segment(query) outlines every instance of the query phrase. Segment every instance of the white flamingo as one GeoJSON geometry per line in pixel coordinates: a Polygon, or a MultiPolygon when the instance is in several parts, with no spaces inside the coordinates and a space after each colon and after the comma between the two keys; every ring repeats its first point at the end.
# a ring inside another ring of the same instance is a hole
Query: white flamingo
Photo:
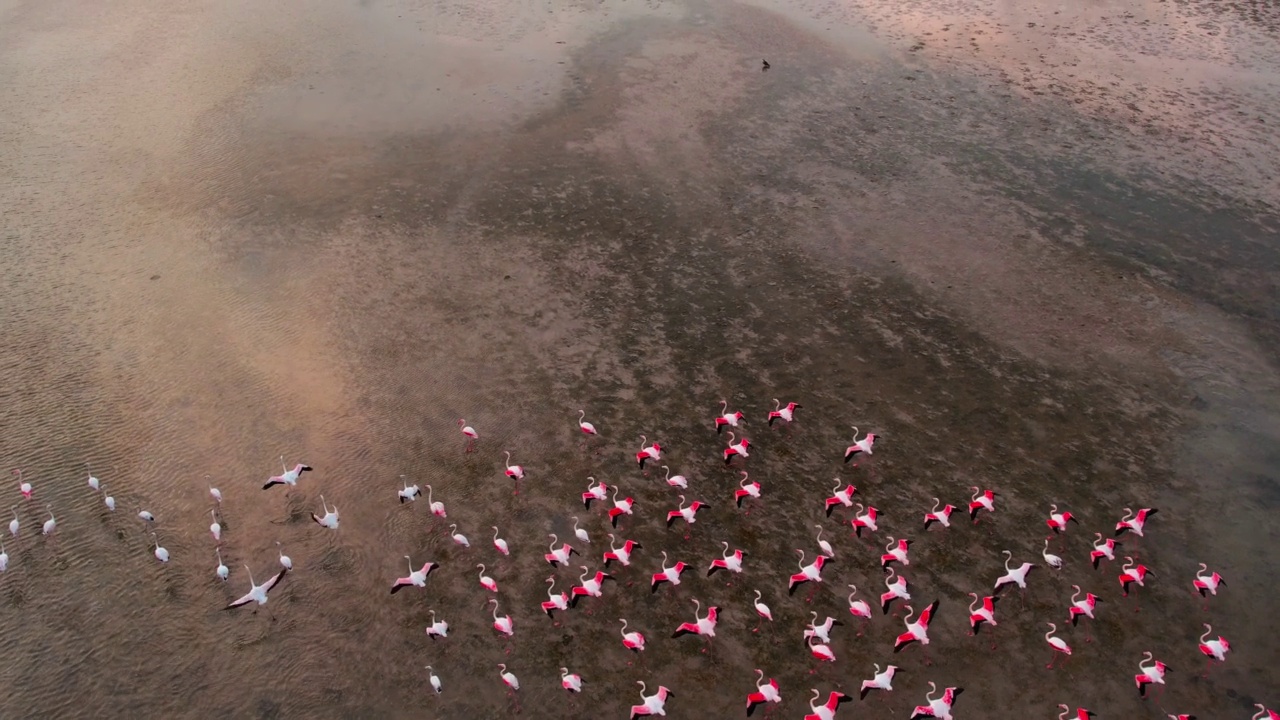
{"type": "Polygon", "coordinates": [[[432,491],[432,485],[425,485],[428,492],[429,506],[431,513],[442,518],[447,518],[447,513],[443,502],[433,500],[432,491]]]}
{"type": "Polygon", "coordinates": [[[229,576],[229,568],[224,563],[220,555],[220,548],[215,548],[215,552],[218,560],[218,565],[216,571],[216,573],[219,579],[225,582],[229,576]]]}

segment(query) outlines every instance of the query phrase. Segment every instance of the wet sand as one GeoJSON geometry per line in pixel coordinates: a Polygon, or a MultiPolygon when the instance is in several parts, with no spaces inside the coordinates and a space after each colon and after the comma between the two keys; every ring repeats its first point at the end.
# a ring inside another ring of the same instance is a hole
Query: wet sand
{"type": "MultiPolygon", "coordinates": [[[[519,675],[523,716],[623,717],[640,680],[672,688],[669,717],[736,717],[758,666],[781,683],[781,716],[801,716],[811,687],[854,691],[877,663],[904,667],[887,702],[897,717],[923,701],[929,683],[964,686],[956,717],[1056,716],[1059,702],[1115,717],[1249,717],[1254,701],[1276,705],[1275,507],[1280,422],[1277,177],[1277,11],[1259,3],[1105,2],[1083,10],[1001,2],[601,3],[505,7],[481,3],[382,3],[267,10],[252,4],[0,3],[0,201],[5,209],[0,264],[0,457],[36,486],[30,504],[9,486],[23,526],[1,581],[4,717],[506,717],[497,662],[519,675]],[[849,582],[867,597],[884,591],[876,543],[849,537],[848,510],[824,518],[821,501],[838,475],[886,515],[874,539],[913,538],[908,576],[917,608],[940,599],[926,666],[918,646],[893,655],[898,617],[835,628],[836,664],[818,668],[801,646],[809,611],[843,618],[849,582]],[[594,536],[581,565],[598,568],[608,520],[577,501],[589,475],[622,487],[638,504],[616,533],[644,545],[605,593],[552,622],[538,612],[548,574],[566,591],[581,571],[545,565],[546,532],[570,539],[576,513],[594,536]],[[1000,550],[1038,562],[1051,502],[1079,516],[1059,547],[1065,569],[1034,573],[1025,601],[1006,593],[991,639],[967,637],[967,592],[984,594],[1002,570],[1000,550]],[[1156,574],[1133,598],[1120,598],[1116,562],[1095,573],[1086,560],[1093,532],[1110,533],[1125,506],[1160,508],[1141,542],[1125,541],[1156,574]],[[748,414],[749,470],[766,494],[749,515],[732,507],[738,468],[724,469],[711,423],[722,397],[748,414]],[[689,534],[662,523],[677,494],[633,464],[641,433],[664,444],[664,462],[691,479],[687,496],[710,502],[689,534]],[[1096,625],[1060,631],[1077,651],[1063,670],[1046,670],[1045,622],[1065,623],[1073,583],[1104,597],[1096,625]],[[815,524],[824,525],[837,553],[811,603],[784,590],[799,547],[811,554],[815,524]],[[973,484],[1002,493],[993,522],[921,530],[934,497],[962,506],[973,484]],[[278,540],[297,566],[257,615],[220,609],[275,567],[278,540]],[[713,652],[670,632],[692,618],[692,597],[723,608],[713,652]],[[1176,669],[1160,702],[1139,700],[1131,679],[1147,649],[1176,669]],[[222,489],[228,586],[216,580],[205,473],[222,489]],[[474,565],[485,562],[517,630],[510,642],[494,634],[474,565]],[[406,555],[442,564],[425,588],[386,594],[406,555]],[[1196,643],[1206,621],[1233,643],[1230,656],[1205,679],[1196,643]],[[447,523],[395,498],[402,473],[449,505],[447,523]],[[292,492],[259,489],[281,454],[315,467],[292,492]],[[741,578],[704,577],[723,540],[752,553],[741,578]],[[883,434],[873,456],[852,467],[840,463],[851,424],[883,434]],[[662,550],[692,565],[680,587],[647,592],[662,550]],[[1190,583],[1200,561],[1230,583],[1205,612],[1190,583]],[[161,567],[134,512],[150,509],[173,561],[161,567]],[[773,396],[805,403],[794,426],[765,427],[773,396]],[[324,497],[341,508],[341,530],[327,533],[308,519],[324,497]],[[86,459],[120,504],[113,516],[83,482],[86,459]],[[619,616],[650,637],[639,661],[620,645],[619,616]],[[565,705],[557,667],[582,673],[587,692],[565,705]],[[530,473],[516,496],[502,472],[504,449],[530,473]],[[604,435],[585,449],[573,421],[582,407],[604,435]],[[750,601],[758,587],[777,620],[759,634],[750,601]],[[446,641],[424,636],[431,608],[452,626],[446,641]],[[476,453],[463,454],[459,416],[482,433],[476,453]],[[500,560],[487,542],[496,523],[514,553],[500,560]],[[58,534],[39,538],[45,503],[58,515],[58,534]],[[432,697],[422,665],[439,671],[447,693],[432,697]],[[473,540],[469,551],[451,545],[452,521],[473,540]]],[[[878,717],[875,697],[840,714],[878,717]]]]}

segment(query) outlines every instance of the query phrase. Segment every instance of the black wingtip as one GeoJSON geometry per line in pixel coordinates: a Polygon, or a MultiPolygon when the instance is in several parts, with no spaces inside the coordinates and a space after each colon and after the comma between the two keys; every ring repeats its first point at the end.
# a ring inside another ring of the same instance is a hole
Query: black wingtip
{"type": "Polygon", "coordinates": [[[396,584],[391,589],[389,594],[396,594],[403,586],[404,585],[396,584]]]}
{"type": "Polygon", "coordinates": [[[771,427],[776,419],[776,415],[775,417],[770,417],[768,420],[767,424],[771,427]]]}

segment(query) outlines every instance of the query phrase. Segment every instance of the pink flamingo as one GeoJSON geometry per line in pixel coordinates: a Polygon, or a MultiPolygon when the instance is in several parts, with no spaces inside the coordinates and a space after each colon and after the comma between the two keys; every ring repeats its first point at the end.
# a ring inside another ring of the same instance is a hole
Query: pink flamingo
{"type": "Polygon", "coordinates": [[[715,428],[718,435],[725,426],[738,427],[738,423],[743,420],[745,416],[740,411],[731,413],[727,412],[727,400],[722,400],[722,411],[715,419],[715,428]]]}
{"type": "Polygon", "coordinates": [[[864,506],[860,503],[856,503],[857,508],[855,517],[851,522],[851,526],[855,529],[855,533],[859,538],[863,529],[873,532],[878,531],[877,520],[879,512],[875,507],[867,506],[864,512],[864,506]]]}
{"type": "Polygon", "coordinates": [[[748,449],[752,443],[747,438],[737,439],[734,433],[730,431],[729,435],[730,439],[728,446],[723,451],[723,456],[725,465],[729,465],[735,455],[744,458],[750,457],[748,449]]]}
{"type": "Polygon", "coordinates": [[[640,450],[636,454],[636,458],[639,466],[643,471],[645,460],[661,461],[661,445],[655,442],[651,445],[647,445],[647,436],[641,435],[642,442],[640,450]]]}
{"type": "Polygon", "coordinates": [[[818,554],[814,559],[812,563],[808,565],[804,565],[804,550],[796,549],[800,556],[799,565],[800,572],[790,576],[789,587],[789,593],[793,594],[796,586],[807,582],[822,583],[821,572],[822,568],[827,560],[825,556],[818,554]]]}
{"type": "MultiPolygon", "coordinates": [[[[984,622],[995,628],[998,624],[994,617],[994,607],[999,598],[995,596],[987,596],[980,599],[977,593],[968,593],[973,599],[969,606],[969,619],[971,626],[970,636],[976,636],[984,622]],[[978,608],[974,608],[980,601],[982,606],[978,608]]],[[[995,648],[994,642],[991,649],[995,648]]]]}
{"type": "Polygon", "coordinates": [[[775,679],[771,678],[766,682],[764,678],[764,672],[760,669],[754,670],[758,675],[758,679],[755,692],[748,694],[746,701],[747,716],[751,715],[756,705],[767,703],[780,703],[782,699],[779,690],[779,686],[775,679]]]}
{"type": "Polygon", "coordinates": [[[852,497],[856,490],[855,486],[850,483],[843,490],[839,489],[842,482],[839,478],[835,478],[835,483],[832,488],[832,495],[825,499],[825,513],[829,518],[835,506],[842,505],[845,507],[853,507],[852,497]]]}
{"type": "MultiPolygon", "coordinates": [[[[1200,562],[1198,571],[1193,581],[1193,587],[1199,592],[1201,596],[1207,599],[1209,595],[1216,596],[1217,592],[1219,586],[1225,586],[1227,582],[1216,572],[1207,575],[1208,569],[1206,564],[1200,562]]],[[[1208,609],[1207,601],[1203,609],[1208,609]]]]}
{"type": "Polygon", "coordinates": [[[776,408],[768,413],[768,425],[772,426],[775,420],[781,419],[788,423],[793,422],[795,410],[802,408],[801,404],[794,402],[789,402],[783,407],[777,398],[773,399],[776,408]]]}
{"type": "Polygon", "coordinates": [[[630,566],[630,557],[634,549],[642,547],[641,544],[631,540],[624,540],[623,547],[618,547],[614,544],[615,536],[608,533],[611,549],[603,554],[603,561],[606,569],[611,561],[616,561],[625,567],[630,566]]]}
{"type": "Polygon", "coordinates": [[[1052,669],[1056,663],[1059,657],[1063,657],[1065,662],[1065,658],[1072,654],[1072,650],[1066,642],[1060,638],[1056,637],[1056,625],[1053,623],[1047,623],[1051,629],[1045,635],[1045,639],[1055,653],[1050,663],[1046,665],[1046,669],[1052,669]]]}
{"type": "Polygon", "coordinates": [[[886,546],[885,551],[881,558],[882,568],[886,568],[892,563],[896,561],[905,566],[911,565],[908,556],[909,547],[912,541],[904,539],[900,540],[895,540],[894,536],[889,536],[889,542],[886,546]]]}
{"type": "MultiPolygon", "coordinates": [[[[742,478],[740,481],[740,487],[734,491],[735,502],[738,508],[742,508],[742,503],[745,498],[759,499],[761,495],[761,485],[757,482],[748,482],[749,477],[747,471],[741,471],[742,478]]],[[[746,514],[750,513],[749,509],[746,514]]]]}
{"type": "Polygon", "coordinates": [[[1062,533],[1066,532],[1068,522],[1075,522],[1079,524],[1071,512],[1059,512],[1056,503],[1051,508],[1046,524],[1056,534],[1062,533]]]}
{"type": "Polygon", "coordinates": [[[1199,650],[1208,658],[1204,677],[1208,677],[1208,673],[1213,661],[1225,662],[1225,656],[1230,650],[1230,644],[1224,637],[1219,636],[1215,639],[1207,639],[1212,632],[1212,626],[1206,623],[1204,626],[1206,630],[1200,638],[1198,646],[1199,650]]]}
{"type": "Polygon", "coordinates": [[[933,507],[931,511],[925,514],[924,519],[924,526],[925,530],[929,529],[930,525],[936,522],[945,528],[950,528],[950,517],[952,512],[956,509],[954,505],[948,504],[939,511],[940,499],[935,497],[933,507]]]}
{"type": "MultiPolygon", "coordinates": [[[[541,603],[542,610],[550,617],[554,619],[553,612],[557,610],[563,611],[568,609],[569,605],[569,597],[567,593],[556,593],[554,589],[555,580],[554,576],[549,576],[546,581],[549,583],[548,596],[548,600],[541,603]]],[[[559,626],[559,622],[555,622],[555,626],[559,626]]]]}
{"type": "Polygon", "coordinates": [[[1149,652],[1144,652],[1144,658],[1139,664],[1139,672],[1135,677],[1135,683],[1141,697],[1146,697],[1146,689],[1148,685],[1155,684],[1166,686],[1164,676],[1171,668],[1162,662],[1153,660],[1153,655],[1149,652]]]}
{"type": "Polygon", "coordinates": [[[614,506],[608,512],[612,527],[616,528],[618,519],[622,514],[633,515],[634,498],[628,496],[620,502],[617,497],[619,487],[615,486],[612,489],[612,498],[614,506]]]}
{"type": "MultiPolygon", "coordinates": [[[[1079,618],[1083,616],[1093,620],[1094,618],[1094,610],[1098,602],[1103,601],[1092,593],[1086,593],[1084,600],[1077,600],[1078,596],[1082,591],[1079,585],[1072,585],[1075,591],[1071,597],[1071,606],[1069,609],[1069,618],[1073,627],[1077,626],[1079,618]]],[[[1086,636],[1086,643],[1091,642],[1091,637],[1086,636]]]]}
{"type": "Polygon", "coordinates": [[[414,570],[410,557],[406,554],[405,559],[409,561],[410,574],[408,576],[397,578],[390,591],[390,594],[394,594],[404,587],[408,586],[425,587],[427,578],[432,571],[438,566],[434,563],[430,562],[426,562],[420,569],[414,570]]]}
{"type": "Polygon", "coordinates": [[[990,513],[995,513],[994,503],[995,497],[999,494],[991,490],[981,490],[977,486],[972,486],[973,495],[971,501],[968,506],[968,510],[972,521],[976,524],[978,521],[978,516],[979,512],[984,510],[990,513]]]}
{"type": "MultiPolygon", "coordinates": [[[[1122,588],[1124,598],[1128,597],[1130,585],[1134,583],[1141,587],[1145,586],[1144,582],[1147,575],[1150,574],[1155,575],[1147,567],[1139,563],[1135,565],[1132,557],[1126,557],[1126,562],[1122,567],[1118,580],[1122,588]]],[[[1140,608],[1135,605],[1135,612],[1138,612],[1140,608]]]]}
{"type": "Polygon", "coordinates": [[[875,441],[878,436],[873,433],[868,433],[860,440],[857,438],[859,430],[856,426],[852,426],[854,431],[853,444],[846,448],[844,456],[844,462],[847,463],[856,455],[864,453],[868,455],[873,455],[872,447],[875,441]]]}
{"type": "MultiPolygon", "coordinates": [[[[913,642],[918,642],[923,646],[929,645],[928,628],[934,613],[937,611],[938,601],[936,600],[924,609],[916,620],[912,621],[913,608],[907,606],[907,612],[904,621],[906,631],[898,636],[895,641],[894,652],[898,652],[913,642]]],[[[931,664],[926,655],[925,665],[931,664]]]]}
{"type": "Polygon", "coordinates": [[[581,495],[585,507],[590,508],[590,502],[593,500],[603,501],[607,499],[607,493],[610,487],[605,483],[596,481],[594,477],[588,477],[589,483],[588,490],[581,495]]]}
{"type": "Polygon", "coordinates": [[[837,711],[842,703],[850,701],[852,699],[843,693],[836,691],[830,693],[826,702],[821,704],[817,702],[821,697],[821,693],[816,689],[811,689],[813,694],[810,703],[811,713],[805,716],[805,720],[834,720],[837,711]]]}
{"type": "Polygon", "coordinates": [[[467,425],[465,419],[459,419],[457,423],[462,434],[468,439],[465,447],[464,452],[469,453],[474,449],[474,445],[479,436],[475,429],[467,425]]]}
{"type": "Polygon", "coordinates": [[[546,561],[554,566],[555,564],[567,565],[570,559],[571,554],[577,551],[570,544],[564,543],[558,550],[555,546],[559,542],[558,536],[554,534],[550,534],[551,542],[549,546],[549,552],[543,555],[546,561]]]}
{"type": "Polygon", "coordinates": [[[32,497],[33,490],[30,483],[23,480],[21,469],[14,469],[13,472],[18,478],[19,488],[22,495],[29,501],[32,497]]]}
{"type": "Polygon", "coordinates": [[[624,618],[619,618],[622,625],[621,631],[622,643],[624,647],[634,652],[638,653],[644,650],[646,640],[642,633],[635,631],[627,632],[628,620],[624,618]]]}
{"type": "Polygon", "coordinates": [[[677,487],[681,489],[687,489],[688,485],[687,478],[678,474],[673,477],[670,473],[670,467],[663,465],[662,467],[666,473],[664,479],[670,487],[677,487]]]}
{"type": "Polygon", "coordinates": [[[883,614],[887,615],[893,601],[899,599],[910,602],[911,596],[908,591],[908,583],[905,577],[898,575],[895,578],[896,569],[891,567],[888,572],[885,582],[887,591],[881,595],[881,605],[883,614]]]}
{"type": "Polygon", "coordinates": [[[701,610],[700,601],[695,598],[691,600],[696,606],[694,622],[688,622],[680,624],[672,635],[673,638],[688,634],[696,634],[708,639],[708,642],[715,637],[715,630],[719,608],[715,606],[709,606],[706,616],[699,617],[701,610]]]}
{"type": "Polygon", "coordinates": [[[661,583],[667,582],[673,585],[680,585],[680,575],[687,566],[685,563],[677,561],[674,566],[667,567],[667,561],[668,557],[666,552],[662,551],[663,562],[660,572],[653,573],[651,583],[651,594],[657,591],[661,583]]]}
{"type": "Polygon", "coordinates": [[[1103,539],[1101,533],[1095,533],[1096,541],[1090,553],[1091,562],[1095,570],[1099,568],[1099,564],[1102,559],[1113,561],[1115,560],[1115,548],[1121,545],[1121,543],[1111,538],[1103,539]]]}
{"type": "Polygon", "coordinates": [[[493,607],[493,625],[494,630],[508,637],[513,636],[514,631],[512,618],[508,615],[499,616],[497,613],[498,605],[498,599],[492,598],[488,601],[493,607]]]}

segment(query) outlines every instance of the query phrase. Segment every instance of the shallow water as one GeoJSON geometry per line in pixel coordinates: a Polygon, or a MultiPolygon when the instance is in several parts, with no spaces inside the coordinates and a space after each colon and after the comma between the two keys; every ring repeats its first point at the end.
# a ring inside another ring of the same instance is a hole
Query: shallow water
{"type": "Polygon", "coordinates": [[[732,717],[761,668],[781,684],[785,716],[800,716],[810,689],[855,691],[875,663],[903,666],[887,707],[908,714],[933,682],[964,687],[957,716],[1054,716],[1061,701],[1115,717],[1160,717],[1158,710],[1243,718],[1276,687],[1275,555],[1264,528],[1277,501],[1276,232],[1273,137],[1255,130],[1276,118],[1275,60],[1257,48],[1277,27],[1267,12],[1214,15],[1219,34],[1174,33],[1150,48],[1149,28],[1203,25],[1206,4],[1113,3],[1117,14],[1057,20],[1055,52],[1075,52],[1122,81],[1151,122],[1119,116],[1058,57],[1032,59],[1055,93],[1011,92],[998,75],[1042,37],[1037,6],[919,0],[892,14],[872,3],[718,5],[651,2],[527,5],[372,3],[279,11],[250,5],[0,4],[4,253],[0,253],[0,456],[36,486],[30,503],[10,487],[22,528],[1,581],[4,716],[499,717],[517,709],[498,682],[498,662],[519,675],[522,715],[624,716],[642,681],[671,687],[670,717],[732,717]],[[876,558],[890,535],[914,539],[907,575],[916,607],[940,599],[929,647],[892,652],[898,616],[834,629],[835,665],[818,667],[800,641],[810,611],[842,618],[849,582],[868,600],[884,590],[876,558]],[[589,475],[621,487],[637,504],[615,533],[643,544],[605,593],[550,621],[538,611],[549,574],[564,591],[607,545],[604,507],[579,504],[589,475]],[[1002,569],[1001,549],[1037,562],[1053,502],[1081,519],[1054,548],[1068,567],[1033,573],[1028,595],[1005,594],[990,639],[967,637],[968,592],[984,593],[1002,569]],[[1115,565],[1087,566],[1093,532],[1110,533],[1125,506],[1160,507],[1143,540],[1125,545],[1156,573],[1133,599],[1119,597],[1115,565]],[[765,498],[734,508],[738,467],[724,468],[712,422],[722,397],[747,414],[751,474],[765,498]],[[678,494],[633,463],[641,434],[664,445],[664,463],[690,479],[686,497],[708,502],[692,527],[664,525],[678,494]],[[1064,669],[1048,671],[1047,621],[1064,628],[1073,583],[1105,598],[1094,626],[1060,630],[1076,651],[1064,669]],[[934,497],[964,507],[973,484],[1002,492],[994,521],[921,530],[934,497]],[[1173,72],[1123,58],[1140,48],[1202,72],[1215,98],[1158,108],[1173,72]],[[849,537],[849,510],[821,511],[836,475],[885,514],[874,542],[849,537]],[[918,48],[914,35],[957,21],[1000,29],[1010,46],[918,48]],[[811,557],[818,523],[837,550],[816,593],[785,593],[799,547],[811,557]],[[296,565],[260,613],[220,609],[277,568],[277,540],[296,565]],[[1130,679],[1146,649],[1176,669],[1160,702],[1139,700],[1130,679]],[[693,598],[722,608],[714,645],[669,634],[693,616],[693,598]],[[517,630],[509,642],[493,632],[476,565],[484,563],[517,630]],[[215,579],[207,482],[221,487],[227,586],[215,579]],[[395,499],[402,474],[448,504],[447,522],[395,499]],[[1199,678],[1202,622],[1233,642],[1226,664],[1199,678]],[[386,593],[408,556],[441,564],[425,588],[386,593]],[[1230,585],[1204,611],[1190,584],[1199,561],[1223,573],[1230,585]],[[882,434],[874,455],[854,467],[841,463],[851,424],[882,434]],[[260,488],[280,456],[315,467],[294,490],[260,488]],[[742,577],[705,576],[723,541],[750,552],[742,577]],[[691,564],[680,587],[647,588],[663,552],[691,564]],[[544,564],[548,531],[585,552],[569,569],[544,564]],[[805,404],[791,427],[764,424],[773,397],[805,404]],[[136,509],[149,508],[172,562],[157,563],[136,509]],[[557,667],[583,674],[587,691],[565,709],[557,667]],[[120,505],[113,516],[84,482],[86,460],[120,505]],[[619,617],[650,639],[639,658],[621,647],[619,617]],[[310,522],[323,496],[342,511],[336,533],[310,522]],[[758,633],[750,599],[758,587],[776,618],[758,633]],[[529,472],[516,493],[502,472],[506,450],[529,472]],[[574,422],[581,407],[603,435],[584,444],[574,422]],[[451,624],[447,640],[425,637],[430,609],[451,624]],[[474,453],[464,453],[458,417],[482,433],[474,453]],[[422,665],[434,665],[447,692],[432,698],[422,665]],[[514,552],[501,559],[488,543],[495,524],[514,552]],[[589,548],[571,539],[574,514],[593,534],[589,548]],[[49,504],[59,520],[54,537],[37,535],[49,504]],[[471,538],[470,550],[451,544],[450,522],[471,538]]]}

